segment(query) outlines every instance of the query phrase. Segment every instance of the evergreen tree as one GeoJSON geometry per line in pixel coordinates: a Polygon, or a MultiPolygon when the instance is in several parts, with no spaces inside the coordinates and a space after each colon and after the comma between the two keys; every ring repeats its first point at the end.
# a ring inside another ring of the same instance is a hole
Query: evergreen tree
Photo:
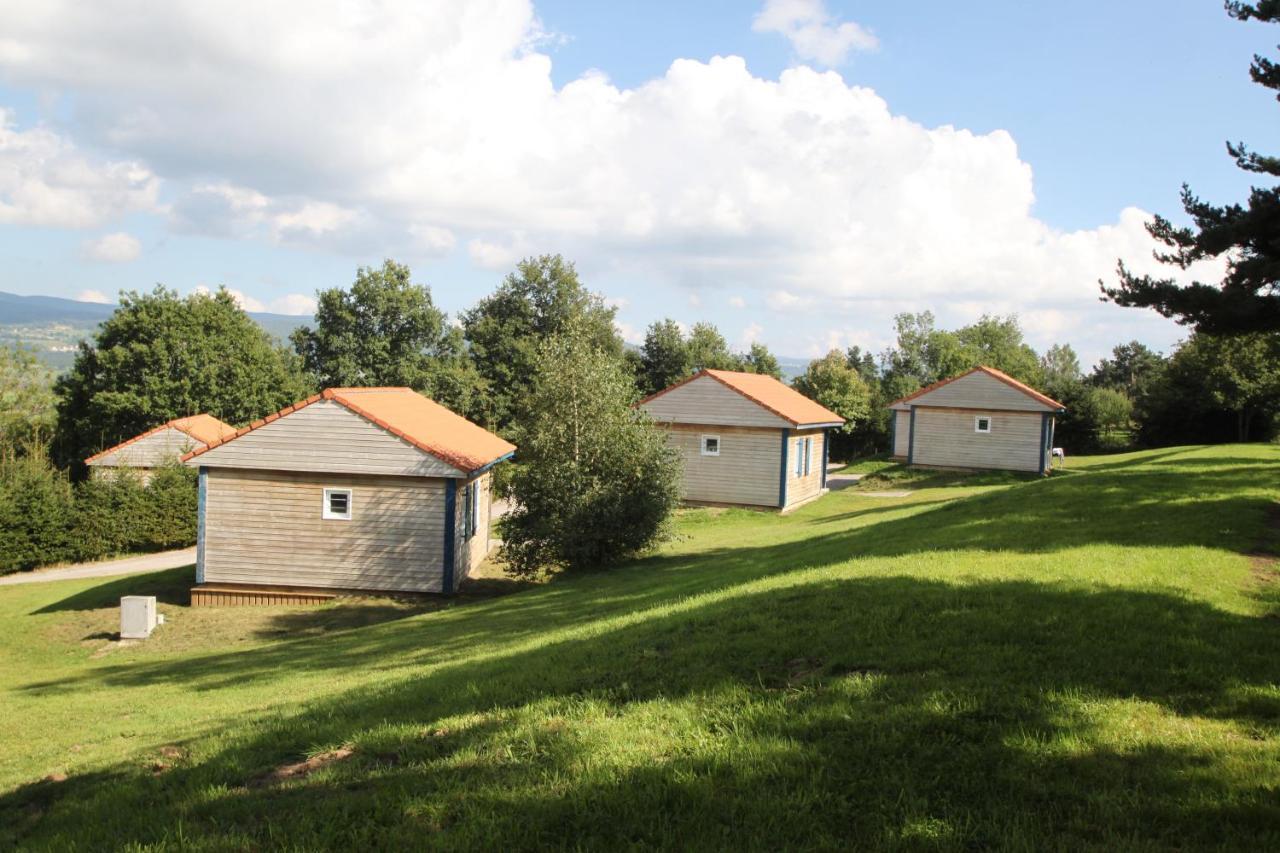
{"type": "Polygon", "coordinates": [[[529,397],[538,349],[545,340],[562,332],[572,320],[597,348],[620,359],[624,348],[614,326],[615,309],[607,306],[601,296],[587,290],[580,281],[573,264],[554,254],[522,260],[496,291],[461,316],[465,337],[475,367],[488,386],[488,405],[483,421],[492,428],[504,431],[511,429],[529,397]]]}
{"type": "Polygon", "coordinates": [[[534,383],[519,430],[519,462],[512,474],[511,489],[516,506],[502,521],[502,555],[509,573],[528,577],[553,569],[578,570],[608,566],[650,547],[661,539],[679,498],[680,460],[643,410],[634,406],[636,392],[619,356],[596,343],[596,335],[582,318],[570,321],[564,331],[544,342],[534,356],[534,383]]]}
{"type": "MultiPolygon", "coordinates": [[[[1227,334],[1280,329],[1280,186],[1252,188],[1246,205],[1235,204],[1216,206],[1200,200],[1185,183],[1182,189],[1182,204],[1194,227],[1180,227],[1158,215],[1146,226],[1151,235],[1169,250],[1156,255],[1161,262],[1184,270],[1197,261],[1225,256],[1227,271],[1221,282],[1180,285],[1173,279],[1133,274],[1121,260],[1118,265],[1119,286],[1111,287],[1099,282],[1105,298],[1125,307],[1147,307],[1207,334],[1227,334]]],[[[1255,153],[1242,144],[1227,143],[1227,151],[1241,170],[1272,178],[1280,177],[1280,157],[1255,153]]],[[[1264,0],[1254,4],[1228,2],[1226,11],[1237,20],[1280,21],[1280,1],[1264,0]]],[[[1250,69],[1252,80],[1268,89],[1280,92],[1280,65],[1256,54],[1250,69]]]]}
{"type": "Polygon", "coordinates": [[[225,288],[212,295],[196,293],[181,299],[176,293],[159,286],[149,294],[122,293],[120,306],[100,327],[92,342],[82,342],[71,370],[57,381],[58,405],[53,454],[61,464],[78,466],[85,457],[173,418],[205,412],[234,425],[249,423],[306,396],[312,389],[293,354],[279,345],[239,307],[225,288]]]}

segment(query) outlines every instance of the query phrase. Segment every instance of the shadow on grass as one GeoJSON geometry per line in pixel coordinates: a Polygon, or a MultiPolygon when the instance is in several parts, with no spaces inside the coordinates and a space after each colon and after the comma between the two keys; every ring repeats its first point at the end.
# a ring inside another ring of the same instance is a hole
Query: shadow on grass
{"type": "MultiPolygon", "coordinates": [[[[621,608],[530,646],[500,642],[430,658],[395,682],[349,693],[258,724],[202,762],[157,775],[130,767],[26,788],[0,798],[0,843],[76,846],[174,844],[178,824],[187,845],[317,848],[440,846],[720,847],[953,846],[965,847],[1266,846],[1280,839],[1275,739],[1280,731],[1275,622],[1228,613],[1179,596],[1116,589],[1088,590],[1027,582],[949,583],[904,577],[830,579],[799,572],[774,589],[747,582],[647,613],[621,608]],[[253,788],[247,783],[311,751],[352,744],[354,756],[283,788],[253,788]]],[[[112,678],[123,686],[189,678],[213,662],[231,678],[254,669],[253,653],[122,669],[112,678]]],[[[379,625],[377,646],[397,656],[417,644],[433,650],[457,625],[428,619],[379,625]]],[[[292,654],[342,662],[368,640],[356,631],[292,647],[292,654]]],[[[530,617],[516,597],[493,603],[492,639],[529,617],[551,627],[565,611],[530,617]]],[[[590,606],[592,589],[582,589],[570,607],[590,606]]]]}
{"type": "Polygon", "coordinates": [[[38,609],[34,613],[93,610],[118,606],[120,597],[132,595],[156,596],[158,603],[179,606],[189,606],[191,586],[195,584],[194,564],[158,572],[114,578],[38,609]]]}

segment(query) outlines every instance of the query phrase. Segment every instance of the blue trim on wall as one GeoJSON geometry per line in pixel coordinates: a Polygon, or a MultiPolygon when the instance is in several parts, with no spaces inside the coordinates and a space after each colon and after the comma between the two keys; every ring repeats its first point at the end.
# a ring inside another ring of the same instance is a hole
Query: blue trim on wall
{"type": "Polygon", "coordinates": [[[916,414],[916,408],[913,404],[910,408],[909,439],[908,446],[907,465],[913,464],[914,452],[914,441],[916,414]]]}
{"type": "Polygon", "coordinates": [[[779,497],[778,504],[779,508],[785,508],[786,504],[787,460],[790,431],[789,427],[781,429],[781,455],[780,464],[779,497]]]}
{"type": "Polygon", "coordinates": [[[829,435],[830,429],[823,429],[823,445],[821,481],[821,486],[824,490],[827,486],[827,474],[829,459],[829,435]]]}
{"type": "Polygon", "coordinates": [[[201,466],[198,470],[198,518],[197,541],[196,584],[203,584],[205,571],[206,510],[207,504],[206,500],[207,488],[207,467],[201,466]]]}
{"type": "Polygon", "coordinates": [[[1048,459],[1051,459],[1048,455],[1048,411],[1041,413],[1041,474],[1048,470],[1048,459]]]}
{"type": "Polygon", "coordinates": [[[451,478],[445,480],[444,541],[444,561],[442,581],[442,590],[446,595],[454,592],[455,531],[456,525],[456,503],[457,481],[451,478]]]}

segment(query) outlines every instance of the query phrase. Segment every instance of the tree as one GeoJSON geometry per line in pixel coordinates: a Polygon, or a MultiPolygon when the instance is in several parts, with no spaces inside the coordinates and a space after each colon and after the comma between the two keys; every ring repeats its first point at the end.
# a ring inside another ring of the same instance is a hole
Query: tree
{"type": "Polygon", "coordinates": [[[849,366],[843,353],[833,348],[825,357],[810,362],[805,372],[794,381],[793,386],[797,391],[819,403],[847,420],[840,432],[851,433],[859,423],[866,420],[870,415],[871,391],[857,371],[849,366]]]}
{"type": "Polygon", "coordinates": [[[1136,340],[1113,348],[1112,357],[1099,362],[1095,367],[1089,381],[1093,386],[1108,387],[1123,391],[1132,398],[1139,396],[1146,385],[1164,368],[1165,358],[1136,340]]]}
{"type": "Polygon", "coordinates": [[[741,368],[747,372],[771,376],[778,380],[782,379],[781,367],[777,359],[765,345],[757,342],[753,342],[748,352],[740,358],[741,368]]]}
{"type": "MultiPolygon", "coordinates": [[[[1132,273],[1121,259],[1117,268],[1119,283],[1115,288],[1099,282],[1104,298],[1126,307],[1146,307],[1208,335],[1280,330],[1280,195],[1280,187],[1252,187],[1246,204],[1214,205],[1200,200],[1185,183],[1182,189],[1182,205],[1194,226],[1182,227],[1157,214],[1147,226],[1148,233],[1169,250],[1155,253],[1159,262],[1185,270],[1199,260],[1226,257],[1226,274],[1217,284],[1195,281],[1183,287],[1172,277],[1160,278],[1132,273]]],[[[1244,171],[1273,178],[1280,176],[1280,157],[1257,154],[1241,143],[1226,143],[1227,152],[1244,171]]],[[[1264,0],[1255,4],[1227,3],[1227,13],[1238,20],[1280,21],[1280,1],[1264,0]]],[[[1280,65],[1256,54],[1249,70],[1253,81],[1272,91],[1280,91],[1280,65]]]]}
{"type": "Polygon", "coordinates": [[[310,393],[311,388],[293,354],[279,345],[239,307],[225,288],[212,295],[197,293],[183,298],[159,285],[152,293],[122,292],[120,306],[100,327],[92,342],[82,342],[71,370],[56,382],[58,401],[54,451],[59,463],[76,465],[87,456],[173,418],[205,412],[233,424],[244,424],[273,412],[310,393]]]}
{"type": "Polygon", "coordinates": [[[1094,422],[1102,432],[1112,432],[1125,429],[1130,425],[1133,411],[1133,402],[1125,393],[1112,388],[1093,388],[1088,391],[1086,404],[1094,422]]]}
{"type": "Polygon", "coordinates": [[[558,255],[545,255],[520,261],[515,272],[508,274],[497,290],[461,316],[464,333],[475,368],[488,385],[488,408],[481,420],[493,428],[508,431],[528,401],[539,346],[545,340],[560,333],[574,320],[591,343],[608,354],[620,358],[624,347],[614,327],[615,309],[607,306],[600,295],[590,292],[581,284],[573,265],[558,255]]]}
{"type": "Polygon", "coordinates": [[[1205,393],[1214,406],[1233,415],[1236,422],[1236,441],[1247,441],[1251,434],[1254,421],[1259,415],[1270,415],[1280,410],[1280,332],[1274,333],[1224,336],[1194,335],[1178,352],[1179,369],[1199,376],[1205,393]]]}
{"type": "Polygon", "coordinates": [[[869,350],[865,351],[856,345],[852,345],[846,351],[845,356],[847,364],[853,369],[857,371],[864,381],[872,386],[878,383],[880,379],[880,370],[876,358],[869,350]]]}
{"type": "Polygon", "coordinates": [[[0,350],[0,457],[10,457],[48,441],[55,419],[55,401],[52,373],[41,365],[32,351],[27,348],[2,346],[0,350]]]}
{"type": "Polygon", "coordinates": [[[953,332],[937,329],[933,314],[927,311],[916,314],[900,314],[895,317],[897,329],[897,346],[886,352],[883,359],[886,367],[883,378],[885,392],[892,399],[903,396],[925,385],[954,376],[980,365],[993,367],[1033,386],[1041,383],[1040,363],[1036,353],[1025,341],[1016,316],[998,317],[986,314],[974,323],[953,332]]]}
{"type": "Polygon", "coordinates": [[[1083,376],[1078,357],[1073,348],[1068,344],[1056,344],[1051,346],[1041,358],[1040,369],[1044,391],[1050,396],[1060,400],[1059,394],[1065,395],[1067,391],[1083,381],[1083,376]]]}
{"type": "Polygon", "coordinates": [[[640,356],[640,387],[644,394],[656,393],[683,379],[692,373],[689,349],[679,325],[673,319],[667,318],[653,323],[648,327],[640,356]]]}
{"type": "Polygon", "coordinates": [[[520,461],[512,473],[511,488],[516,507],[502,520],[502,554],[508,573],[528,577],[553,569],[581,570],[612,565],[658,543],[679,500],[680,460],[642,409],[633,406],[636,392],[617,355],[598,345],[586,320],[572,320],[563,332],[545,341],[534,356],[534,384],[519,431],[520,461]]]}
{"type": "Polygon", "coordinates": [[[463,358],[462,331],[449,325],[447,315],[435,306],[428,287],[412,283],[409,267],[387,259],[380,269],[360,267],[350,290],[333,288],[319,292],[315,329],[303,325],[292,333],[292,342],[318,387],[404,386],[421,391],[465,415],[472,415],[480,395],[476,393],[479,378],[463,358]]]}
{"type": "Polygon", "coordinates": [[[940,369],[940,378],[945,378],[980,365],[993,367],[1029,385],[1038,386],[1043,382],[1039,358],[1034,349],[1026,343],[1016,315],[1002,316],[984,315],[977,321],[954,332],[960,349],[954,353],[955,362],[940,369]]]}
{"type": "Polygon", "coordinates": [[[704,322],[694,323],[690,332],[687,344],[690,366],[693,371],[705,369],[739,370],[743,367],[741,359],[731,352],[725,339],[714,324],[704,322]]]}

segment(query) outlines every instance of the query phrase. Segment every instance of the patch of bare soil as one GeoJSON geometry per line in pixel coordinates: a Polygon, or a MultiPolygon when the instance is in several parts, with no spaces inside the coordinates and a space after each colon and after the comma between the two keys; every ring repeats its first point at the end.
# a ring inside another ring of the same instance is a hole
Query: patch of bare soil
{"type": "Polygon", "coordinates": [[[344,746],[337,749],[322,753],[300,762],[283,765],[250,781],[249,787],[264,787],[290,780],[303,778],[331,764],[345,760],[354,754],[354,748],[344,746]]]}

